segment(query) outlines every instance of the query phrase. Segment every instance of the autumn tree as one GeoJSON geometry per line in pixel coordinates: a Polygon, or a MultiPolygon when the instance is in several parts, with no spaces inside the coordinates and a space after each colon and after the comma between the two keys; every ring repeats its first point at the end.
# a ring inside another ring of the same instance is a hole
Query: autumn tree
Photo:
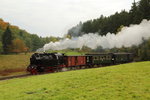
{"type": "Polygon", "coordinates": [[[23,41],[19,39],[15,39],[12,41],[11,50],[12,53],[16,53],[27,52],[28,50],[28,49],[23,41]]]}

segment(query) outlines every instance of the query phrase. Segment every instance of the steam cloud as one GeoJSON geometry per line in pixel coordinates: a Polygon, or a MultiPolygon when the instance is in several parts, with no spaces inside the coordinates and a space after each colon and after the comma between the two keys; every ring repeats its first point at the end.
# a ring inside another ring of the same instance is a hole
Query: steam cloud
{"type": "Polygon", "coordinates": [[[130,27],[125,27],[117,34],[116,35],[112,33],[107,33],[107,35],[105,36],[101,36],[97,34],[93,34],[93,33],[86,34],[80,37],[74,37],[71,39],[67,39],[61,40],[57,42],[54,43],[52,42],[49,43],[44,45],[45,46],[41,49],[39,50],[50,50],[48,49],[55,50],[60,50],[70,48],[82,48],[82,46],[87,46],[93,49],[95,49],[99,46],[103,47],[104,48],[111,48],[115,47],[119,48],[123,46],[125,47],[129,47],[133,45],[138,45],[142,43],[143,39],[147,40],[148,39],[150,38],[150,20],[144,20],[138,25],[130,25],[130,27]]]}

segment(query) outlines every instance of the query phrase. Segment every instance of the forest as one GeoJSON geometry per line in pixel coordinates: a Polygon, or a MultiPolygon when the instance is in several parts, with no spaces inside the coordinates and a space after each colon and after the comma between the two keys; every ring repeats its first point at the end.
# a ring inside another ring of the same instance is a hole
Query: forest
{"type": "MultiPolygon", "coordinates": [[[[68,30],[68,35],[70,35],[72,37],[81,36],[85,34],[92,33],[97,33],[102,36],[107,34],[108,32],[116,34],[121,31],[121,29],[125,26],[129,26],[133,24],[139,24],[144,19],[150,20],[150,0],[141,0],[138,2],[133,2],[132,5],[131,9],[128,11],[122,10],[121,12],[117,12],[114,14],[107,17],[102,15],[99,18],[86,21],[87,22],[81,22],[77,25],[68,30]]],[[[130,52],[134,53],[135,56],[137,60],[150,60],[150,39],[146,40],[143,39],[143,43],[138,46],[133,45],[132,47],[126,47],[122,46],[122,48],[120,48],[104,49],[100,46],[96,48],[98,49],[92,51],[97,52],[130,52]]],[[[87,46],[86,48],[88,48],[87,46]]]]}

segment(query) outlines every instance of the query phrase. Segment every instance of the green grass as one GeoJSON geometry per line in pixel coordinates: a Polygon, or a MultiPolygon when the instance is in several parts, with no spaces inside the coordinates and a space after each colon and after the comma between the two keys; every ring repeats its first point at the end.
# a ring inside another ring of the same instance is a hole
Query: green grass
{"type": "Polygon", "coordinates": [[[150,100],[150,62],[137,62],[139,63],[135,63],[125,64],[113,66],[101,68],[88,69],[82,70],[78,70],[65,72],[55,73],[43,75],[37,75],[29,77],[24,78],[1,81],[0,82],[0,100],[107,100],[150,100]]]}

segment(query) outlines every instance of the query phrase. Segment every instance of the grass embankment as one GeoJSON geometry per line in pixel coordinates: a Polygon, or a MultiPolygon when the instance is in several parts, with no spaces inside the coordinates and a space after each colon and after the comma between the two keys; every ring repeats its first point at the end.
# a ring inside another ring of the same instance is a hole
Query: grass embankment
{"type": "Polygon", "coordinates": [[[99,68],[81,70],[64,72],[50,74],[42,75],[38,75],[24,78],[16,79],[1,81],[0,84],[0,100],[107,100],[150,100],[150,62],[141,62],[137,63],[134,63],[118,65],[109,67],[99,68]]]}
{"type": "Polygon", "coordinates": [[[27,53],[29,54],[24,55],[26,54],[11,55],[0,55],[0,77],[5,76],[19,74],[24,73],[27,71],[25,70],[26,68],[29,64],[31,53],[27,53]]]}

